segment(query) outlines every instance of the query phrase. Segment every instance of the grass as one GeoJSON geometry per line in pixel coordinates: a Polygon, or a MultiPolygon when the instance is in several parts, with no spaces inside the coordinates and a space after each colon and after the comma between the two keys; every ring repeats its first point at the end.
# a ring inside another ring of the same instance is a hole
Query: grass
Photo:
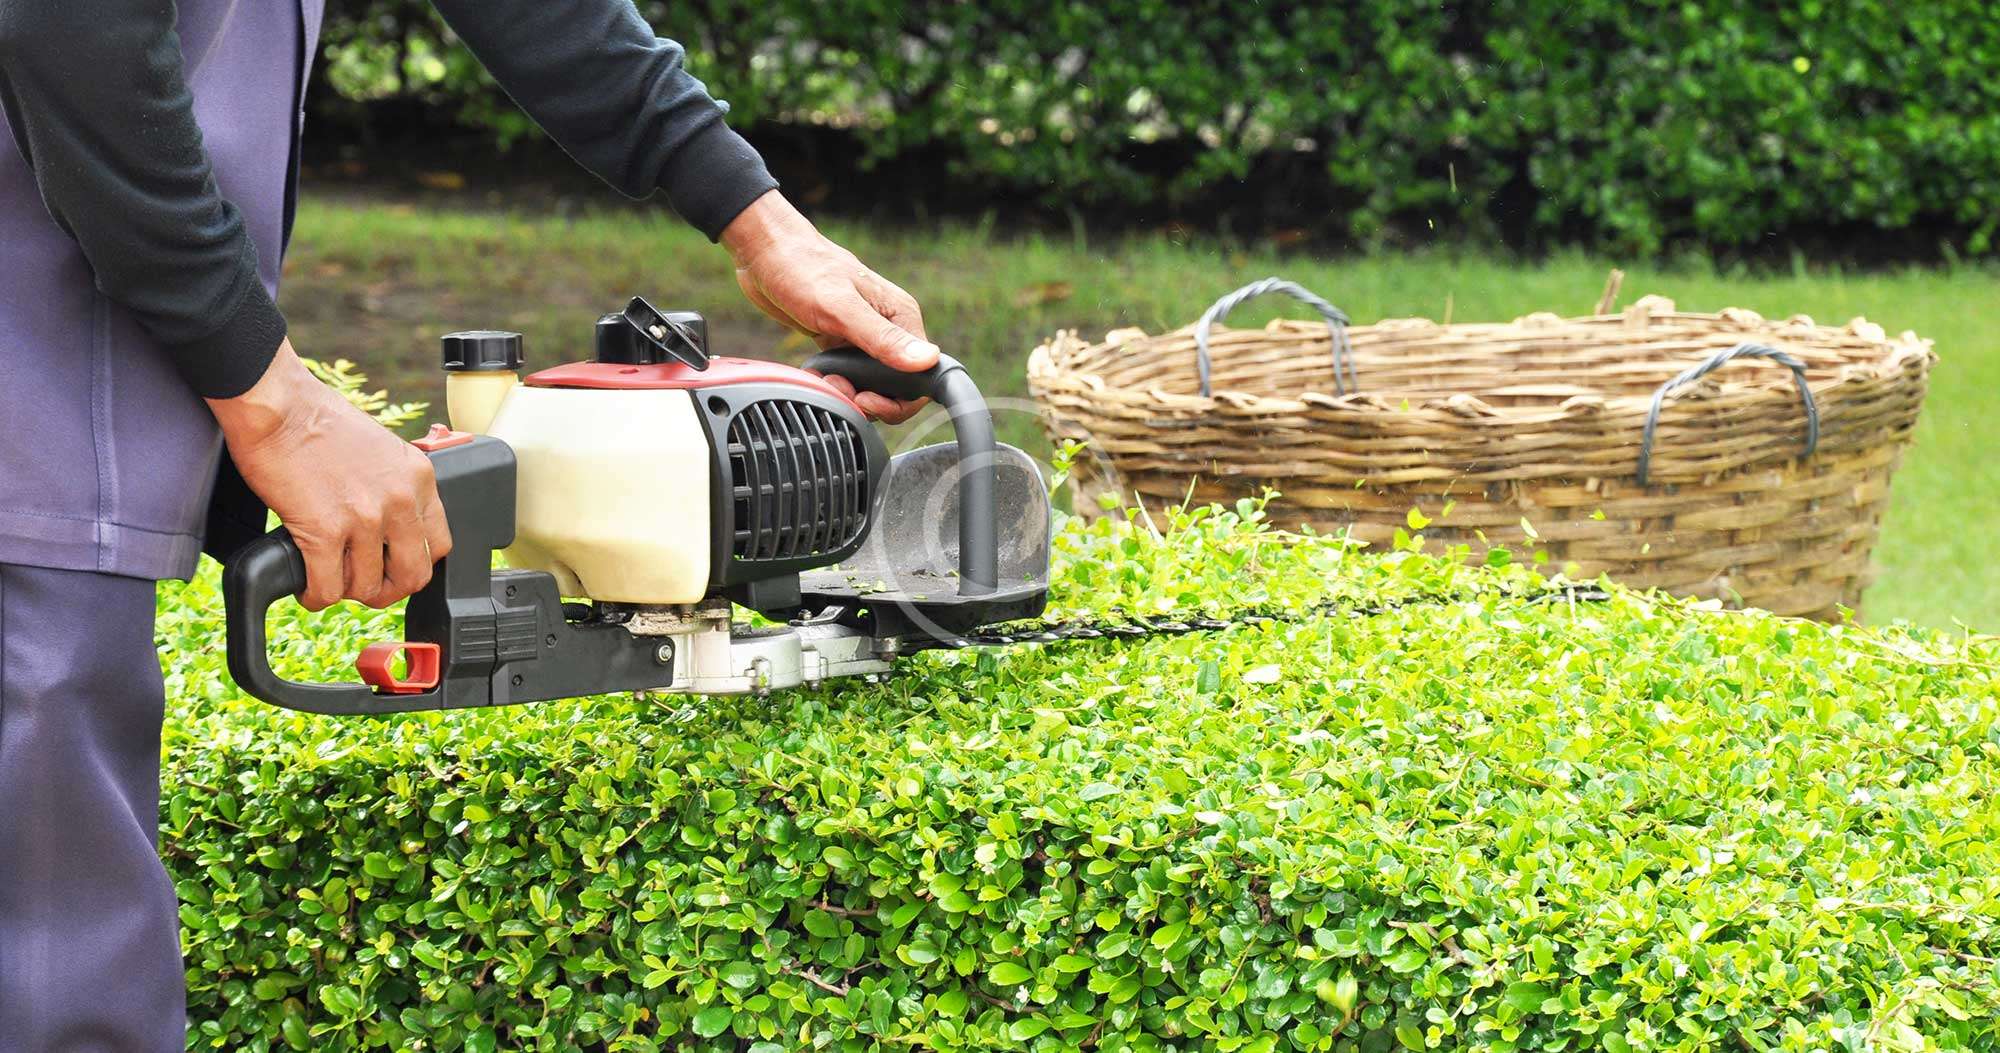
{"type": "MultiPolygon", "coordinates": [[[[1608,266],[1626,269],[1624,301],[1655,291],[1699,311],[1741,305],[1774,317],[1802,313],[1834,322],[1862,314],[1894,331],[1909,328],[1935,340],[1941,356],[1916,448],[1899,475],[1878,558],[1882,577],[1866,598],[1868,618],[2000,630],[2000,574],[1991,573],[1980,524],[2000,521],[2000,473],[1985,472],[1986,427],[2000,410],[2000,270],[1969,267],[1861,273],[1801,266],[1777,275],[1691,265],[1655,266],[1573,255],[1531,264],[1440,252],[1321,261],[1262,247],[1235,248],[1156,235],[1087,243],[976,226],[886,231],[834,224],[828,232],[922,301],[930,334],[944,349],[973,364],[990,396],[1025,396],[1023,369],[1028,349],[1060,327],[1096,333],[1121,324],[1168,329],[1191,320],[1216,296],[1254,278],[1280,273],[1325,294],[1359,322],[1410,315],[1461,321],[1506,319],[1538,309],[1580,314],[1595,304],[1608,266]]],[[[283,296],[299,348],[310,356],[351,358],[399,397],[441,401],[435,337],[454,328],[509,328],[527,333],[530,362],[546,364],[588,356],[592,319],[637,292],[665,305],[703,310],[718,352],[797,360],[809,350],[740,299],[725,256],[665,213],[617,208],[564,216],[310,199],[299,218],[283,296]]],[[[1031,418],[1002,408],[1002,436],[1018,443],[1037,441],[1031,418]]],[[[1253,324],[1284,308],[1250,306],[1231,318],[1253,324]]]]}

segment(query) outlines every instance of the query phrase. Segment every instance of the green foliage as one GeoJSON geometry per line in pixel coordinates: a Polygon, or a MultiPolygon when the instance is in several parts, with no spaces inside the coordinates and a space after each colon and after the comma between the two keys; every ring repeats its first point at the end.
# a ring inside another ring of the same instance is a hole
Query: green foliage
{"type": "MultiPolygon", "coordinates": [[[[1994,642],[1911,630],[1861,630],[1722,613],[1620,590],[1606,604],[1528,604],[1534,575],[1276,533],[1251,503],[1232,510],[1143,510],[1060,527],[1054,594],[1061,612],[1300,606],[1331,596],[1371,600],[1450,595],[1454,601],[1181,639],[922,655],[889,683],[659,705],[612,697],[502,711],[333,722],[240,701],[223,677],[214,576],[164,590],[159,624],[172,697],[161,833],[182,899],[196,1049],[471,1050],[1125,1049],[1129,1050],[1994,1049],[2000,1035],[2000,699],[1994,642]]],[[[350,607],[312,617],[292,607],[273,614],[282,670],[338,678],[362,642],[395,635],[394,616],[350,607]]]]}
{"type": "Polygon", "coordinates": [[[353,363],[345,359],[336,359],[330,364],[314,359],[306,358],[301,360],[310,372],[322,382],[331,387],[351,404],[366,413],[385,427],[396,428],[418,419],[429,406],[423,402],[392,403],[385,389],[367,390],[367,377],[359,372],[353,363]]]}
{"type": "MultiPolygon", "coordinates": [[[[1982,0],[1773,4],[1520,0],[1491,4],[1262,4],[1128,0],[1110,3],[907,3],[872,0],[654,2],[640,4],[661,31],[688,43],[691,68],[734,106],[738,120],[847,125],[876,162],[926,148],[960,158],[959,177],[977,185],[1042,192],[1051,202],[1174,204],[1261,173],[1285,184],[1325,185],[1342,204],[1333,226],[1367,240],[1393,223],[1546,240],[1587,240],[1648,253],[1680,240],[1741,247],[1788,229],[1943,227],[1971,253],[1990,252],[2000,201],[2000,28],[1982,0]]],[[[459,107],[462,119],[511,141],[529,128],[423,3],[376,0],[344,9],[327,30],[330,81],[352,99],[406,94],[459,107]]]]}

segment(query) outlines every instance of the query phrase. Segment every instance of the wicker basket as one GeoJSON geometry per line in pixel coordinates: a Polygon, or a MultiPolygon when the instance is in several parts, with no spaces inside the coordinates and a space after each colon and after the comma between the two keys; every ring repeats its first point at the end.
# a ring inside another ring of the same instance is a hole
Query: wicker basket
{"type": "Polygon", "coordinates": [[[1276,489],[1272,520],[1383,543],[1416,507],[1429,518],[1428,541],[1548,552],[1547,568],[1796,615],[1834,619],[1842,606],[1858,609],[1892,476],[1916,422],[1934,357],[1929,342],[1909,333],[1893,338],[1862,318],[1835,329],[1798,316],[1776,323],[1740,308],[1698,315],[1651,296],[1612,314],[1615,281],[1595,316],[1572,318],[1536,313],[1505,324],[1441,324],[1417,318],[1350,328],[1338,310],[1292,284],[1269,278],[1222,299],[1195,325],[1156,337],[1128,328],[1092,344],[1067,331],[1033,351],[1028,376],[1052,437],[1086,441],[1089,451],[1077,468],[1078,510],[1090,515],[1107,488],[1144,502],[1227,501],[1276,489]],[[1291,293],[1321,309],[1323,321],[1276,321],[1260,329],[1207,328],[1238,302],[1268,290],[1291,293]]]}

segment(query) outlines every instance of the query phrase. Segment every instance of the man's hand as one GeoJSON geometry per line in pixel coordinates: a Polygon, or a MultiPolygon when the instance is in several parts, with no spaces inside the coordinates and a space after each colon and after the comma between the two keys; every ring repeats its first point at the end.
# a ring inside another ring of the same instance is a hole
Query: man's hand
{"type": "MultiPolygon", "coordinates": [[[[926,339],[920,308],[907,292],[863,265],[854,255],[823,236],[775,190],[757,199],[722,231],[721,239],[735,260],[737,280],[746,296],[772,318],[810,337],[822,348],[851,344],[884,363],[902,371],[921,371],[935,365],[940,350],[926,339]]],[[[827,377],[829,383],[849,394],[864,411],[889,423],[900,423],[916,413],[928,400],[898,401],[876,393],[856,392],[845,378],[827,377]]]]}
{"type": "Polygon", "coordinates": [[[383,608],[423,588],[430,580],[434,562],[450,552],[451,540],[429,459],[347,402],[306,370],[287,340],[259,382],[238,398],[207,401],[223,431],[228,451],[249,487],[276,512],[304,555],[309,583],[298,598],[307,609],[318,611],[344,598],[383,608]]]}

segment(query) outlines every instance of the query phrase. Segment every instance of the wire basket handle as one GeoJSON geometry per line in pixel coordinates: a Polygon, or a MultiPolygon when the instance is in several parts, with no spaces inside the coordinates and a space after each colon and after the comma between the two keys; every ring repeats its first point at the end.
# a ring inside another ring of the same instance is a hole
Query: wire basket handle
{"type": "Polygon", "coordinates": [[[1738,359],[1761,358],[1772,360],[1790,369],[1802,401],[1806,423],[1806,435],[1801,456],[1810,457],[1816,450],[1820,429],[1819,415],[1815,399],[1808,385],[1805,365],[1793,355],[1762,344],[1744,342],[1716,353],[1702,363],[1690,368],[1663,384],[1654,394],[1645,424],[1637,468],[1637,483],[1642,486],[1647,485],[1656,428],[1665,398],[1675,390],[1699,379],[1724,364],[1738,359]]]}
{"type": "Polygon", "coordinates": [[[1336,394],[1345,395],[1360,389],[1346,333],[1350,320],[1345,313],[1324,299],[1293,282],[1275,277],[1267,277],[1244,286],[1218,299],[1198,320],[1195,333],[1201,396],[1212,395],[1209,339],[1211,327],[1241,303],[1267,293],[1281,292],[1301,301],[1316,309],[1327,323],[1330,333],[1336,394]]]}

